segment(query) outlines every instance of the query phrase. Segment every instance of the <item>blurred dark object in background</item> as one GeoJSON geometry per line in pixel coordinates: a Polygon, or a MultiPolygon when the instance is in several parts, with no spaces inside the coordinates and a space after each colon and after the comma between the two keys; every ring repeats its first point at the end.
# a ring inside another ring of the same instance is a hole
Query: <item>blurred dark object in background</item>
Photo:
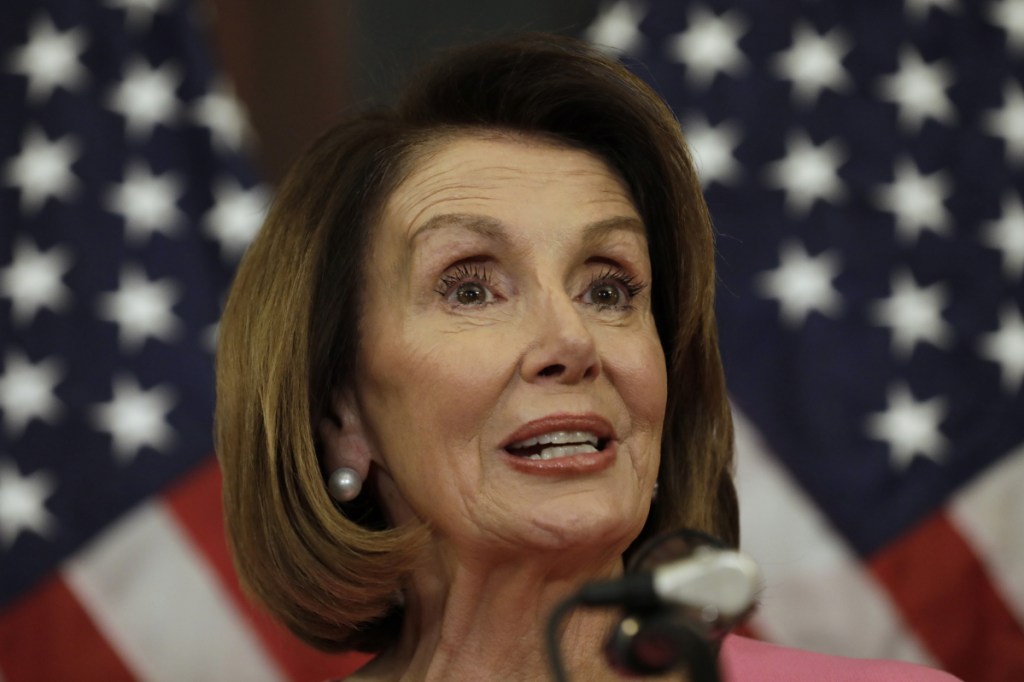
{"type": "Polygon", "coordinates": [[[285,3],[269,0],[208,0],[216,50],[249,114],[258,139],[257,160],[270,183],[277,180],[300,150],[347,108],[388,102],[408,73],[434,51],[447,46],[514,31],[550,31],[577,35],[596,14],[599,0],[518,0],[515,4],[498,0],[445,0],[425,3],[420,0],[358,0],[342,2],[295,0],[285,3]]]}

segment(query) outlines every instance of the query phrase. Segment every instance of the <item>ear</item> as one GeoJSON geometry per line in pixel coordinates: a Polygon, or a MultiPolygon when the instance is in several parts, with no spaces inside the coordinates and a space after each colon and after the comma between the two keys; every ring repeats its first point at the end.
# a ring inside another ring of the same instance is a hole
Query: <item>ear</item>
{"type": "Polygon", "coordinates": [[[317,427],[323,447],[323,466],[328,475],[337,468],[347,467],[355,470],[363,480],[366,480],[372,458],[369,442],[364,431],[358,409],[353,395],[347,391],[336,391],[334,395],[333,412],[322,419],[317,427]]]}

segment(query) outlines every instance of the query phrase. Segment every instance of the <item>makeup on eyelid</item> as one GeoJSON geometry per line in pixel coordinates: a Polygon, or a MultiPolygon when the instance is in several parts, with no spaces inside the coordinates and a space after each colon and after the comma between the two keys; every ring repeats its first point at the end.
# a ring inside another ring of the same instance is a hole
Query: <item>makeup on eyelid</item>
{"type": "MultiPolygon", "coordinates": [[[[510,277],[495,278],[494,272],[516,271],[518,264],[534,257],[528,245],[516,245],[514,236],[499,221],[479,216],[461,216],[463,222],[428,220],[428,228],[420,228],[412,233],[410,248],[422,260],[421,269],[430,272],[441,271],[433,280],[433,292],[445,299],[462,286],[474,282],[476,294],[468,299],[453,302],[470,306],[494,303],[511,295],[500,285],[509,283],[510,277]]],[[[581,291],[573,292],[573,296],[603,308],[631,309],[633,300],[647,288],[647,281],[638,271],[646,259],[642,235],[636,232],[636,220],[618,218],[602,221],[582,229],[580,252],[591,251],[577,268],[586,272],[585,277],[571,277],[586,282],[581,291]],[[596,300],[587,300],[589,291],[598,286],[612,287],[596,300]]],[[[580,285],[570,284],[569,289],[580,285]]]]}
{"type": "MultiPolygon", "coordinates": [[[[497,291],[491,275],[493,267],[486,262],[469,261],[457,263],[446,270],[439,279],[434,290],[441,297],[461,306],[486,305],[505,297],[501,291],[497,291]],[[462,291],[474,291],[482,296],[475,296],[469,300],[451,300],[453,295],[457,295],[462,291]]],[[[633,308],[632,301],[646,289],[647,283],[622,268],[605,264],[600,271],[591,273],[582,293],[574,297],[585,304],[598,306],[599,309],[614,308],[622,310],[629,310],[633,308]],[[614,300],[587,300],[588,294],[602,287],[611,287],[604,289],[605,294],[614,293],[614,300]]]]}

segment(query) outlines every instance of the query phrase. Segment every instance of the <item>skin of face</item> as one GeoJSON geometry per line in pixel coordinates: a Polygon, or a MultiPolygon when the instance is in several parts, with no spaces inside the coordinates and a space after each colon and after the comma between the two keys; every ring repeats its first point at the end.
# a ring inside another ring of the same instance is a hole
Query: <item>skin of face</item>
{"type": "Polygon", "coordinates": [[[657,473],[667,388],[665,361],[650,305],[651,271],[644,226],[624,183],[605,161],[591,153],[532,138],[496,135],[464,135],[444,142],[420,160],[387,201],[369,249],[353,407],[366,458],[372,460],[383,505],[394,523],[415,519],[429,523],[442,553],[452,557],[516,558],[592,548],[618,556],[643,527],[657,473]],[[513,456],[505,447],[513,436],[576,425],[603,432],[602,452],[549,464],[513,456]]]}

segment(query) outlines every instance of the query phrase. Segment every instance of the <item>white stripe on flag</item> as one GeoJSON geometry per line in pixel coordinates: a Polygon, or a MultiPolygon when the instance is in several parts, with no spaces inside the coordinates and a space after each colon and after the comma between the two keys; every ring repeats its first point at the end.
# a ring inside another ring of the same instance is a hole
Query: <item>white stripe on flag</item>
{"type": "Polygon", "coordinates": [[[263,652],[259,642],[207,566],[162,505],[149,502],[122,519],[65,565],[63,578],[130,669],[145,682],[182,682],[206,680],[245,680],[249,682],[279,682],[285,678],[275,663],[263,652]]]}
{"type": "Polygon", "coordinates": [[[897,659],[933,665],[934,661],[906,626],[886,596],[885,590],[864,570],[854,553],[771,453],[753,425],[734,407],[737,459],[736,481],[740,500],[742,548],[758,561],[766,584],[752,623],[757,632],[774,643],[831,654],[855,657],[897,659]]]}
{"type": "Polygon", "coordinates": [[[979,476],[955,496],[950,505],[950,518],[985,566],[994,585],[1001,594],[1007,606],[1015,615],[1020,623],[1024,624],[1024,545],[1021,541],[1024,524],[1024,447],[1019,447],[979,476]]]}

